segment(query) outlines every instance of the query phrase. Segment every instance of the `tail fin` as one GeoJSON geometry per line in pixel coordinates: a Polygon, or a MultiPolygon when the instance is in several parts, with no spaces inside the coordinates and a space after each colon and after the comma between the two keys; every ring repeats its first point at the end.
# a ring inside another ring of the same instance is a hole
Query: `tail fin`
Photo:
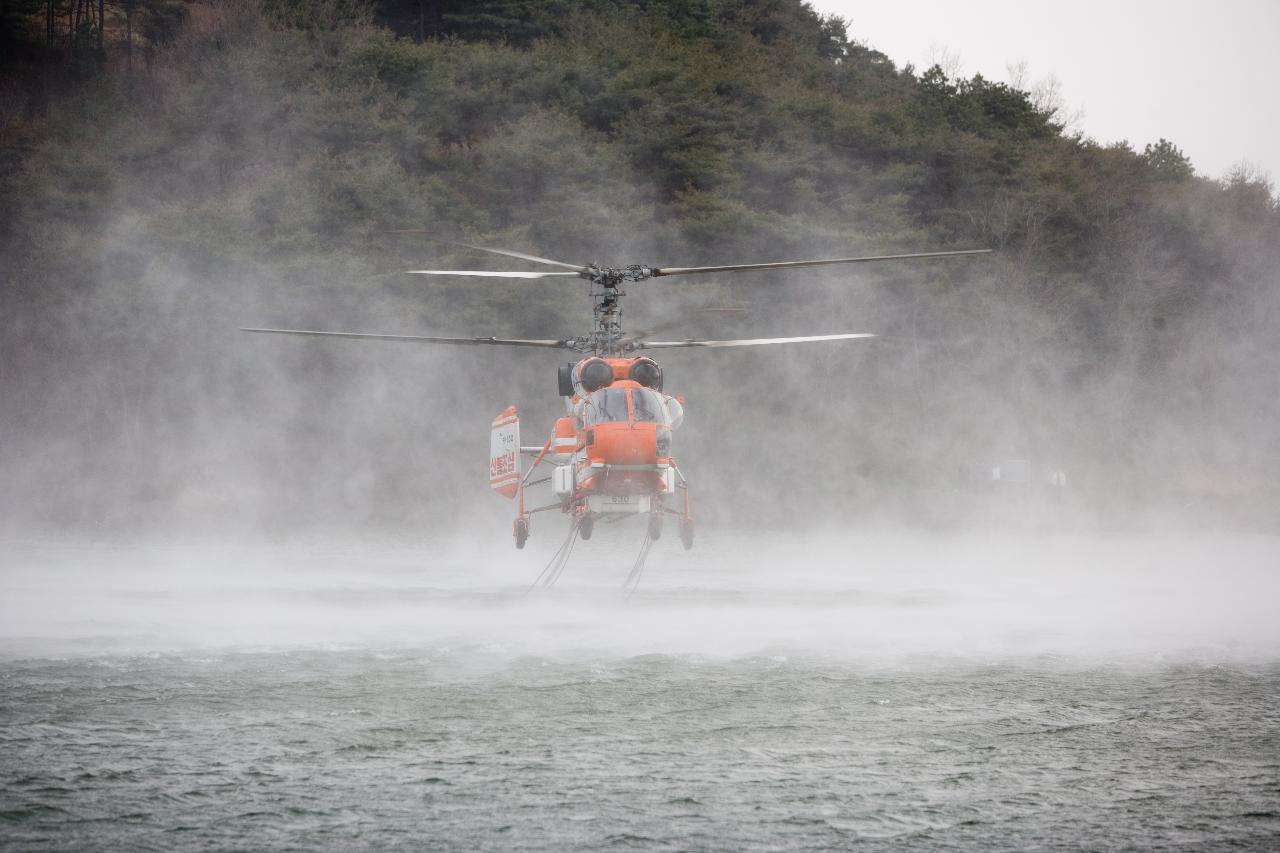
{"type": "Polygon", "coordinates": [[[514,498],[518,492],[521,473],[521,457],[518,413],[514,406],[508,406],[492,423],[490,450],[490,484],[493,489],[507,498],[514,498]]]}

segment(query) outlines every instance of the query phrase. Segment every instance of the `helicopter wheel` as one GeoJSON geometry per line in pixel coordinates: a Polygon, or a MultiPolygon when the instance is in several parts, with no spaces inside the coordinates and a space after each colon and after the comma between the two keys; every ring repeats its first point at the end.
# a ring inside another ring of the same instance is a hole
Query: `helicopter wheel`
{"type": "Polygon", "coordinates": [[[650,514],[648,522],[648,533],[650,538],[655,541],[661,538],[663,527],[663,520],[660,512],[654,512],[650,514]]]}
{"type": "Polygon", "coordinates": [[[579,522],[579,534],[581,539],[585,540],[589,540],[593,534],[594,526],[594,516],[589,513],[585,513],[581,518],[579,522]]]}
{"type": "Polygon", "coordinates": [[[516,549],[523,549],[528,538],[529,530],[527,520],[523,518],[519,518],[514,521],[513,532],[515,542],[516,549]]]}
{"type": "Polygon", "coordinates": [[[685,550],[691,550],[694,542],[694,525],[692,519],[688,518],[682,518],[680,522],[679,529],[680,537],[685,550]]]}

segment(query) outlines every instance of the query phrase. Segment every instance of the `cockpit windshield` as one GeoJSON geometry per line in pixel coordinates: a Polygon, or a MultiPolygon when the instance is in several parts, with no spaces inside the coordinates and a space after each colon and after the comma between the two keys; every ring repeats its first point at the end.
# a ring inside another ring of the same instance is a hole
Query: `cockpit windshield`
{"type": "Polygon", "coordinates": [[[616,422],[624,422],[628,421],[627,392],[625,388],[606,388],[592,393],[588,396],[585,414],[585,419],[588,426],[601,423],[616,422]]]}
{"type": "Polygon", "coordinates": [[[664,424],[668,422],[667,412],[662,396],[655,391],[639,388],[605,388],[592,393],[586,399],[584,418],[587,426],[603,423],[627,422],[629,417],[627,399],[628,392],[631,396],[631,417],[637,422],[653,422],[664,424]]]}
{"type": "Polygon", "coordinates": [[[666,423],[665,409],[662,398],[658,393],[648,389],[635,388],[631,390],[633,415],[636,422],[651,422],[666,423]]]}

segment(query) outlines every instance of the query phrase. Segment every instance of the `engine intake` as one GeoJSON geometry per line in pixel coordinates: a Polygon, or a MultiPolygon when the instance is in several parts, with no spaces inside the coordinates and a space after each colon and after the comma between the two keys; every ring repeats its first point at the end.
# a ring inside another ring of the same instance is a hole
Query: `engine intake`
{"type": "Polygon", "coordinates": [[[613,380],[613,368],[604,360],[599,358],[587,359],[580,367],[578,379],[585,392],[590,393],[610,385],[613,380]]]}
{"type": "Polygon", "coordinates": [[[629,373],[629,378],[644,387],[661,391],[663,384],[663,376],[661,368],[651,359],[644,357],[640,357],[632,364],[629,373]]]}

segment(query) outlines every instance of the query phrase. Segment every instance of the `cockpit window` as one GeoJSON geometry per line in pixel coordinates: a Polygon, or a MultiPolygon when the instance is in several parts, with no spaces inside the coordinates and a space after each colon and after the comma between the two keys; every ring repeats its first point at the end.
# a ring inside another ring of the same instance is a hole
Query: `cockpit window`
{"type": "Polygon", "coordinates": [[[591,425],[610,422],[624,422],[628,421],[627,396],[626,388],[607,388],[591,393],[587,399],[586,414],[586,424],[591,425]]]}
{"type": "Polygon", "coordinates": [[[635,388],[631,390],[634,420],[638,422],[655,422],[666,423],[665,409],[662,399],[659,394],[651,390],[635,388]]]}

